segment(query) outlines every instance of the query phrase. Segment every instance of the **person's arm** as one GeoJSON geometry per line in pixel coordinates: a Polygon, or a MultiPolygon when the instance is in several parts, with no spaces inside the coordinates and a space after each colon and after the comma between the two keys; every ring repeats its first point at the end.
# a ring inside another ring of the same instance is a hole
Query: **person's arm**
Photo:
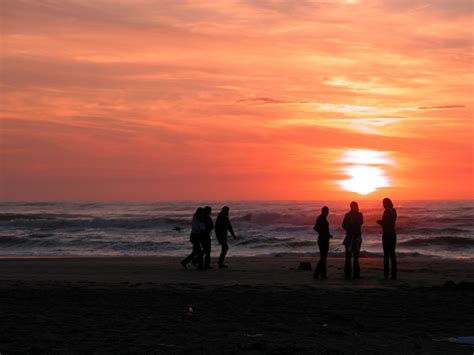
{"type": "Polygon", "coordinates": [[[386,213],[386,211],[384,211],[382,218],[382,219],[376,221],[376,223],[382,226],[383,226],[384,220],[386,213]]]}
{"type": "Polygon", "coordinates": [[[348,217],[346,214],[345,216],[342,223],[342,228],[347,231],[348,229],[348,217]]]}
{"type": "Polygon", "coordinates": [[[377,221],[377,223],[381,225],[383,227],[388,225],[388,218],[389,218],[387,210],[385,210],[383,214],[382,219],[377,221]]]}
{"type": "Polygon", "coordinates": [[[320,228],[318,221],[319,223],[319,219],[316,219],[315,224],[313,228],[313,230],[319,233],[319,228],[320,230],[319,226],[320,228]]]}
{"type": "Polygon", "coordinates": [[[360,225],[363,225],[364,221],[363,215],[364,214],[360,213],[360,225]]]}
{"type": "Polygon", "coordinates": [[[234,239],[236,239],[236,237],[231,224],[229,218],[228,219],[227,217],[226,222],[227,227],[234,239]]]}

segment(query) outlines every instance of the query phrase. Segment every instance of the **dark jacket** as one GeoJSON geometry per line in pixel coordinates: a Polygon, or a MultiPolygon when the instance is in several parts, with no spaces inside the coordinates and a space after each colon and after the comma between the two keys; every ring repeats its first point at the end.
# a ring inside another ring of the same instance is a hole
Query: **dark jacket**
{"type": "Polygon", "coordinates": [[[202,234],[206,237],[209,238],[211,233],[214,228],[214,224],[212,219],[211,217],[206,215],[203,219],[203,222],[205,226],[205,228],[202,234]]]}
{"type": "Polygon", "coordinates": [[[363,216],[361,212],[355,212],[349,211],[345,216],[343,221],[342,226],[346,232],[346,236],[343,243],[349,251],[358,251],[362,242],[361,233],[361,227],[363,223],[363,216]]]}
{"type": "Polygon", "coordinates": [[[382,227],[383,235],[382,237],[384,241],[389,241],[394,242],[396,241],[396,237],[395,224],[397,217],[397,213],[395,209],[393,208],[389,208],[384,211],[382,219],[379,223],[380,223],[382,227]]]}
{"type": "Polygon", "coordinates": [[[329,228],[329,224],[327,220],[324,216],[320,215],[317,219],[313,228],[318,234],[318,242],[329,242],[330,236],[329,228]]]}
{"type": "Polygon", "coordinates": [[[219,213],[216,219],[215,229],[216,237],[219,242],[223,242],[227,240],[227,234],[229,230],[231,234],[230,235],[235,236],[229,219],[228,216],[223,215],[219,213]]]}

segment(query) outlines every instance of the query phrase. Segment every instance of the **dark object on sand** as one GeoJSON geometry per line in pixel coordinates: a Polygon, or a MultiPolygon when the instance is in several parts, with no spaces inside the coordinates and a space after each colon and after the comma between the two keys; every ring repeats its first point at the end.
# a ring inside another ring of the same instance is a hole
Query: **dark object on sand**
{"type": "Polygon", "coordinates": [[[450,280],[444,283],[443,288],[451,289],[455,289],[456,287],[456,285],[454,281],[450,280]]]}
{"type": "Polygon", "coordinates": [[[451,280],[444,282],[443,288],[447,289],[456,290],[474,290],[474,283],[470,282],[461,282],[457,284],[453,281],[451,280]]]}
{"type": "Polygon", "coordinates": [[[182,231],[182,227],[178,226],[176,226],[172,229],[175,231],[181,232],[182,231]]]}
{"type": "Polygon", "coordinates": [[[297,270],[302,271],[311,271],[312,269],[311,263],[309,262],[300,262],[300,263],[297,270]]]}

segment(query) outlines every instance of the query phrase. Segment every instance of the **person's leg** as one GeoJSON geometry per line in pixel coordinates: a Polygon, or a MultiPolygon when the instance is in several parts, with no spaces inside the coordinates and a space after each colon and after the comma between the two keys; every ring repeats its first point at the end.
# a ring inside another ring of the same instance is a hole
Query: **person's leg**
{"type": "Polygon", "coordinates": [[[320,251],[320,258],[316,267],[315,270],[313,277],[314,279],[318,279],[321,273],[322,269],[322,249],[321,244],[322,243],[318,242],[318,246],[320,251]]]}
{"type": "Polygon", "coordinates": [[[320,249],[321,255],[321,274],[322,278],[327,278],[327,258],[329,245],[328,243],[324,243],[320,249]]]}
{"type": "Polygon", "coordinates": [[[350,278],[352,273],[351,258],[351,252],[350,252],[346,250],[345,261],[345,266],[344,270],[345,276],[346,278],[350,278]]]}
{"type": "Polygon", "coordinates": [[[224,260],[227,252],[229,248],[226,240],[221,243],[221,252],[218,263],[220,267],[223,267],[224,265],[224,260]]]}
{"type": "Polygon", "coordinates": [[[207,268],[211,268],[210,264],[211,260],[211,241],[210,236],[207,241],[207,250],[205,262],[205,267],[207,268]]]}
{"type": "Polygon", "coordinates": [[[198,257],[197,256],[196,251],[195,244],[196,243],[192,242],[193,248],[192,252],[184,259],[181,262],[182,266],[186,268],[186,266],[192,259],[194,264],[194,258],[198,257]]]}
{"type": "Polygon", "coordinates": [[[392,279],[396,279],[397,275],[397,263],[395,250],[396,248],[395,244],[394,244],[391,249],[390,252],[391,264],[392,268],[391,273],[391,277],[392,279]]]}
{"type": "Polygon", "coordinates": [[[389,275],[389,264],[390,250],[389,246],[385,243],[383,243],[384,262],[384,278],[387,279],[388,279],[389,275]]]}
{"type": "Polygon", "coordinates": [[[200,244],[197,244],[197,248],[196,246],[197,252],[196,250],[198,261],[198,269],[201,270],[203,269],[203,256],[201,246],[200,244]]]}
{"type": "Polygon", "coordinates": [[[353,268],[354,278],[356,278],[360,277],[360,273],[359,256],[359,251],[354,251],[354,254],[353,259],[354,257],[353,264],[353,268]]]}
{"type": "Polygon", "coordinates": [[[199,258],[201,258],[201,266],[202,264],[202,260],[204,256],[205,252],[205,246],[206,242],[205,240],[205,236],[201,235],[199,237],[195,237],[194,240],[190,240],[193,244],[193,249],[194,257],[192,258],[192,262],[193,266],[198,268],[199,266],[199,258]],[[199,248],[197,248],[196,242],[198,245],[199,243],[199,248]],[[199,250],[200,252],[197,251],[199,250]]]}
{"type": "Polygon", "coordinates": [[[198,239],[198,241],[193,241],[193,253],[195,256],[197,260],[198,269],[202,269],[203,267],[203,257],[201,245],[201,243],[198,239]]]}
{"type": "Polygon", "coordinates": [[[205,237],[202,241],[202,246],[204,258],[204,267],[209,268],[210,268],[210,239],[209,237],[205,237]]]}

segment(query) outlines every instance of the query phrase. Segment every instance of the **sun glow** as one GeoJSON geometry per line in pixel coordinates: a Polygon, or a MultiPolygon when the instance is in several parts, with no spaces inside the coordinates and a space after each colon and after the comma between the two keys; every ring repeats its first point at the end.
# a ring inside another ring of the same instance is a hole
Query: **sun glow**
{"type": "Polygon", "coordinates": [[[338,183],[344,190],[358,193],[362,195],[366,195],[375,191],[380,188],[392,186],[386,171],[383,167],[385,165],[394,165],[393,160],[389,158],[388,153],[369,150],[352,150],[345,153],[343,158],[339,161],[350,165],[341,169],[350,179],[338,181],[338,183]]]}

